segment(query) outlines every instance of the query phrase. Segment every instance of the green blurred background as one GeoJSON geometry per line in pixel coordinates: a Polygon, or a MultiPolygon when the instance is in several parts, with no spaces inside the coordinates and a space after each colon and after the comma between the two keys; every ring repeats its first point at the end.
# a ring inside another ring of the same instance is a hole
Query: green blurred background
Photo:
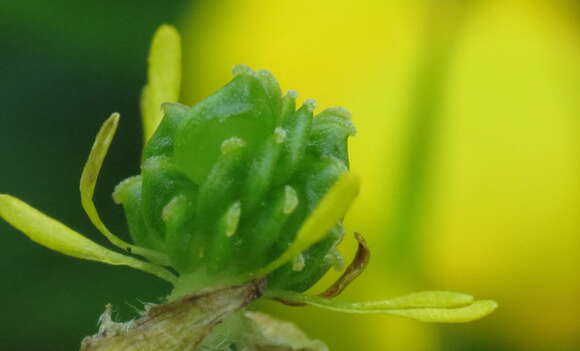
{"type": "MultiPolygon", "coordinates": [[[[580,351],[580,4],[574,0],[535,1],[381,0],[353,1],[204,0],[192,1],[6,1],[0,1],[0,119],[0,192],[15,195],[99,242],[105,243],[81,210],[78,191],[79,174],[100,123],[113,111],[121,112],[122,121],[97,188],[97,206],[114,233],[126,232],[122,211],[109,197],[116,182],[137,173],[141,141],[138,101],[145,80],[147,47],[155,28],[164,22],[176,25],[183,34],[185,72],[182,101],[191,104],[218,89],[230,79],[231,66],[240,63],[271,70],[285,89],[299,90],[301,98],[316,98],[321,108],[338,105],[349,108],[359,131],[351,143],[353,169],[363,177],[363,191],[347,220],[348,230],[364,232],[374,252],[368,272],[349,288],[342,299],[376,299],[422,289],[458,290],[497,300],[501,307],[489,318],[470,324],[437,326],[383,316],[344,315],[307,308],[295,309],[266,302],[264,308],[298,323],[310,336],[325,340],[333,351],[362,350],[389,350],[404,351],[451,350],[580,351]]],[[[96,322],[106,303],[114,304],[118,318],[131,318],[144,302],[158,301],[170,288],[155,278],[130,269],[77,260],[46,250],[0,221],[1,247],[0,350],[77,350],[82,336],[96,332],[96,322]]],[[[352,257],[356,245],[348,237],[343,246],[346,257],[352,257]]],[[[334,271],[315,290],[337,277],[334,271]]]]}

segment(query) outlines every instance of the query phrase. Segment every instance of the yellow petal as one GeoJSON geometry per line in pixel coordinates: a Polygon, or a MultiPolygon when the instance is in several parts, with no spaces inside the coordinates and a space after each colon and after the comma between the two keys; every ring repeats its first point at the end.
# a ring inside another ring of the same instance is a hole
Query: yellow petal
{"type": "Polygon", "coordinates": [[[116,131],[120,117],[118,113],[113,113],[103,124],[96,137],[90,153],[81,175],[80,183],[81,203],[84,210],[95,227],[114,245],[122,249],[147,258],[154,262],[162,264],[167,264],[168,260],[163,254],[144,248],[132,245],[126,242],[115,235],[108,229],[102,221],[95,206],[93,201],[95,186],[104,160],[116,131]]]}
{"type": "Polygon", "coordinates": [[[294,241],[284,253],[266,267],[252,274],[256,277],[264,276],[288,262],[303,251],[322,239],[336,224],[346,213],[352,203],[359,193],[360,183],[359,177],[352,173],[346,171],[337,181],[323,198],[315,209],[306,220],[298,232],[294,241]]]}
{"type": "Polygon", "coordinates": [[[180,90],[181,78],[181,47],[179,34],[174,27],[166,25],[161,25],[154,35],[151,46],[149,56],[148,82],[143,91],[141,101],[142,117],[145,143],[153,135],[162,118],[161,104],[168,102],[178,102],[180,90]]]}
{"type": "Polygon", "coordinates": [[[153,264],[141,261],[132,257],[126,256],[102,247],[56,220],[49,217],[18,199],[8,195],[0,194],[0,216],[17,229],[21,231],[32,240],[51,249],[73,257],[106,263],[114,265],[126,265],[155,275],[172,283],[176,280],[175,276],[163,268],[153,264]]]}

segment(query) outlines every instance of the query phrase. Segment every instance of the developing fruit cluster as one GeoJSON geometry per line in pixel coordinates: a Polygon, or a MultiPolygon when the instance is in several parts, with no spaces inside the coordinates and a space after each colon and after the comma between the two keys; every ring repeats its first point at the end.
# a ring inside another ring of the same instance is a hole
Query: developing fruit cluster
{"type": "MultiPolygon", "coordinates": [[[[141,174],[119,183],[114,195],[115,201],[123,205],[133,240],[137,245],[165,253],[169,258],[171,266],[182,275],[194,276],[201,284],[227,284],[270,263],[288,248],[305,220],[339,176],[348,170],[347,138],[355,133],[348,111],[341,108],[329,108],[314,116],[315,101],[307,100],[297,109],[295,91],[289,91],[283,97],[276,79],[267,71],[253,71],[245,66],[236,66],[232,81],[216,93],[192,107],[171,103],[164,104],[165,117],[143,151],[141,174]]],[[[310,287],[334,264],[342,261],[335,247],[343,236],[342,225],[337,223],[324,238],[288,263],[268,275],[268,287],[302,292],[310,287]]]]}

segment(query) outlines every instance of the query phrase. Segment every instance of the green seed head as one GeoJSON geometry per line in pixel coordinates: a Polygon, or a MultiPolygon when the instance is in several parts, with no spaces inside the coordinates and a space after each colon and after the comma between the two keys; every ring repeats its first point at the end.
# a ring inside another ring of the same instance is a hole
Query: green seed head
{"type": "Polygon", "coordinates": [[[214,342],[236,348],[273,347],[311,347],[293,339],[299,332],[270,319],[263,320],[263,325],[250,326],[241,317],[259,321],[243,311],[249,304],[262,296],[293,306],[310,305],[341,312],[397,315],[427,322],[467,322],[489,315],[498,305],[492,300],[476,300],[470,295],[445,291],[426,291],[386,300],[365,302],[331,301],[365,270],[371,253],[362,235],[355,232],[358,247],[355,257],[335,283],[317,296],[299,293],[311,287],[332,265],[342,270],[344,261],[336,247],[343,235],[341,220],[359,192],[360,179],[348,170],[347,138],[355,134],[350,114],[342,108],[328,108],[314,117],[315,102],[307,99],[300,108],[296,108],[297,93],[289,90],[283,97],[276,81],[268,71],[253,71],[245,66],[235,67],[233,80],[219,91],[193,107],[164,102],[178,100],[181,77],[181,52],[178,32],[170,26],[161,26],[154,37],[149,61],[151,65],[141,101],[145,145],[140,174],[120,183],[113,194],[114,200],[124,207],[131,235],[136,245],[131,244],[112,233],[102,221],[93,201],[98,176],[121,117],[115,112],[104,122],[95,139],[82,173],[79,186],[82,207],[95,227],[116,247],[143,259],[105,248],[13,196],[0,193],[0,216],[34,241],[51,249],[73,257],[116,265],[125,265],[154,275],[172,284],[174,289],[167,298],[169,303],[149,308],[139,320],[125,324],[113,323],[106,313],[98,334],[85,340],[81,349],[126,349],[126,344],[140,350],[164,344],[181,349],[195,344],[204,349],[214,347],[214,342]],[[272,325],[283,332],[271,334],[272,325]],[[220,322],[224,328],[211,330],[220,322]]]}
{"type": "MultiPolygon", "coordinates": [[[[330,108],[313,117],[316,102],[307,99],[301,107],[296,108],[296,92],[290,91],[282,96],[278,83],[268,70],[253,71],[246,66],[236,66],[233,80],[219,91],[192,107],[171,103],[163,104],[165,117],[145,147],[140,175],[122,182],[115,191],[115,200],[124,206],[132,237],[137,245],[166,253],[172,265],[180,274],[214,278],[221,283],[233,282],[236,278],[263,268],[279,256],[291,245],[303,223],[329,189],[348,168],[347,138],[355,133],[348,111],[341,108],[330,108]]],[[[301,291],[314,284],[328,269],[336,259],[332,251],[344,234],[341,224],[337,223],[323,239],[268,276],[268,287],[301,291]]]]}

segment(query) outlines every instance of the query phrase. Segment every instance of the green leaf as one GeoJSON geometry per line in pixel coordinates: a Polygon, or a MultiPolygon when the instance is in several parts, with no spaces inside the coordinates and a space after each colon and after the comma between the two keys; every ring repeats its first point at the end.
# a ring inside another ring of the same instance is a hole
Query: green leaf
{"type": "Polygon", "coordinates": [[[180,92],[181,78],[181,47],[179,34],[174,27],[167,25],[161,25],[154,35],[149,55],[148,83],[144,88],[141,100],[142,118],[145,143],[153,135],[163,116],[161,105],[167,102],[178,102],[180,92]]]}
{"type": "Polygon", "coordinates": [[[97,244],[58,221],[46,215],[18,199],[8,195],[0,194],[0,216],[17,229],[24,233],[32,240],[48,248],[73,257],[116,265],[125,265],[157,276],[172,283],[176,282],[176,277],[170,272],[159,266],[149,263],[112,251],[97,244]]]}

